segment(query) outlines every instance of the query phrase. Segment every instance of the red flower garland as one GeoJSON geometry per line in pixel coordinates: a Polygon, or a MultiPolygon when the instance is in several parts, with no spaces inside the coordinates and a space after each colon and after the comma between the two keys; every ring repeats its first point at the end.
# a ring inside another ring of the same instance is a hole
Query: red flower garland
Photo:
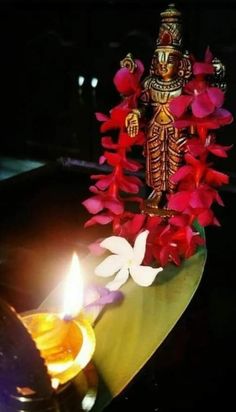
{"type": "Polygon", "coordinates": [[[208,161],[208,153],[225,158],[230,147],[217,144],[212,130],[232,122],[232,115],[222,107],[224,99],[224,94],[220,89],[209,84],[208,75],[214,73],[211,52],[207,50],[204,62],[195,62],[193,66],[193,78],[184,88],[182,95],[173,99],[170,103],[170,108],[176,119],[175,127],[194,127],[195,131],[194,135],[190,135],[186,145],[185,164],[174,174],[173,179],[177,186],[176,192],[168,196],[168,207],[180,213],[166,221],[160,217],[153,217],[128,211],[125,204],[129,201],[141,203],[142,199],[139,195],[140,189],[143,185],[142,181],[131,173],[138,171],[142,166],[139,162],[129,159],[127,154],[134,145],[144,145],[145,136],[141,129],[135,138],[130,138],[126,131],[125,124],[125,119],[128,113],[138,105],[138,99],[141,93],[140,79],[144,71],[142,63],[136,59],[137,68],[133,74],[126,68],[120,69],[116,74],[113,81],[117,89],[123,96],[122,102],[111,110],[108,117],[101,113],[96,113],[97,120],[102,122],[101,132],[106,133],[111,130],[117,130],[117,139],[115,143],[111,136],[103,136],[101,140],[102,147],[106,150],[100,159],[100,163],[106,162],[112,168],[111,173],[90,176],[96,183],[89,189],[94,195],[82,203],[93,216],[85,224],[85,228],[98,223],[104,225],[112,223],[112,234],[122,236],[133,242],[139,233],[145,229],[149,230],[146,249],[145,264],[156,262],[162,266],[172,262],[179,266],[182,258],[187,258],[194,254],[198,246],[204,244],[204,240],[196,229],[196,223],[205,226],[212,224],[220,225],[211,208],[214,202],[224,206],[217,189],[220,185],[228,183],[228,176],[212,168],[208,161]]]}

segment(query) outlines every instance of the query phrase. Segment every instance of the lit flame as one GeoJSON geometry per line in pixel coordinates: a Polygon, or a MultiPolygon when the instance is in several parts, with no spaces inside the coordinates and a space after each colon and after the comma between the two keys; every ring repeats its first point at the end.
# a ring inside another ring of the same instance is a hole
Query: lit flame
{"type": "Polygon", "coordinates": [[[76,317],[80,311],[82,307],[83,303],[83,283],[78,256],[74,252],[72,259],[70,269],[65,282],[64,299],[64,304],[62,317],[65,319],[70,319],[76,317]]]}

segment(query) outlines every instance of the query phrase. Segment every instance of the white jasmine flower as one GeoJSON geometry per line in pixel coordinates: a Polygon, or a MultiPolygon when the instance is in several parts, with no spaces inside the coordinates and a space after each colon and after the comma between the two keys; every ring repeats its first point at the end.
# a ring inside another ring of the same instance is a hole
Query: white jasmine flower
{"type": "Polygon", "coordinates": [[[108,277],[116,275],[113,281],[109,282],[106,286],[109,290],[117,290],[128,280],[129,274],[138,285],[147,287],[152,284],[156,276],[164,268],[153,268],[149,266],[142,266],[141,264],[144,258],[146,247],[146,242],[149,231],[147,230],[139,234],[136,239],[133,248],[125,238],[118,236],[111,236],[101,242],[100,246],[115,253],[109,256],[95,268],[95,274],[102,277],[108,277]]]}

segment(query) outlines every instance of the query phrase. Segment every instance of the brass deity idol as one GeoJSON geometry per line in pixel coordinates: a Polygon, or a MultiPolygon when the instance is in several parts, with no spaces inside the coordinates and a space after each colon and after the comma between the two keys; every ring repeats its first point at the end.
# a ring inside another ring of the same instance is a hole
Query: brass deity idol
{"type": "MultiPolygon", "coordinates": [[[[143,91],[140,98],[140,109],[133,110],[126,118],[126,125],[128,133],[131,137],[135,137],[139,129],[139,118],[144,115],[146,120],[146,145],[145,149],[146,163],[146,182],[153,190],[149,197],[144,202],[142,211],[151,215],[160,215],[166,217],[173,215],[172,211],[166,209],[166,194],[175,192],[175,185],[171,179],[173,175],[182,164],[187,134],[187,129],[176,129],[173,124],[174,119],[169,109],[169,103],[171,99],[181,94],[183,87],[188,80],[192,73],[190,59],[187,52],[182,53],[182,35],[181,14],[171,3],[166,10],[161,13],[161,23],[155,51],[153,57],[150,70],[150,75],[144,79],[143,86],[143,91]]],[[[126,59],[122,62],[126,63],[126,59]]]]}

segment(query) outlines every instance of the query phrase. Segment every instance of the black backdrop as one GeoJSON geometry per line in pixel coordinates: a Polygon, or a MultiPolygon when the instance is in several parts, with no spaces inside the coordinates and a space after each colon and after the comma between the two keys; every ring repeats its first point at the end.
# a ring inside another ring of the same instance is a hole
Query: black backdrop
{"type": "MultiPolygon", "coordinates": [[[[112,82],[112,78],[119,65],[119,61],[130,51],[137,57],[141,58],[148,69],[158,31],[160,11],[169,3],[163,0],[156,1],[88,0],[23,0],[0,0],[1,95],[2,109],[0,127],[1,145],[4,150],[34,157],[53,158],[63,155],[69,155],[84,159],[96,161],[100,150],[98,125],[94,116],[95,111],[108,111],[119,99],[112,82]],[[79,74],[85,77],[82,93],[79,96],[78,81],[79,74]],[[92,77],[98,78],[98,87],[93,92],[90,83],[92,77]]],[[[197,58],[201,59],[208,44],[214,53],[226,63],[228,88],[225,107],[235,112],[236,79],[235,70],[236,32],[236,4],[235,0],[215,1],[184,0],[176,3],[183,14],[185,46],[195,54],[197,58]]],[[[218,132],[219,139],[224,143],[234,143],[235,123],[218,132]]],[[[223,163],[223,168],[228,171],[235,171],[234,155],[232,151],[229,160],[223,163]]]]}

